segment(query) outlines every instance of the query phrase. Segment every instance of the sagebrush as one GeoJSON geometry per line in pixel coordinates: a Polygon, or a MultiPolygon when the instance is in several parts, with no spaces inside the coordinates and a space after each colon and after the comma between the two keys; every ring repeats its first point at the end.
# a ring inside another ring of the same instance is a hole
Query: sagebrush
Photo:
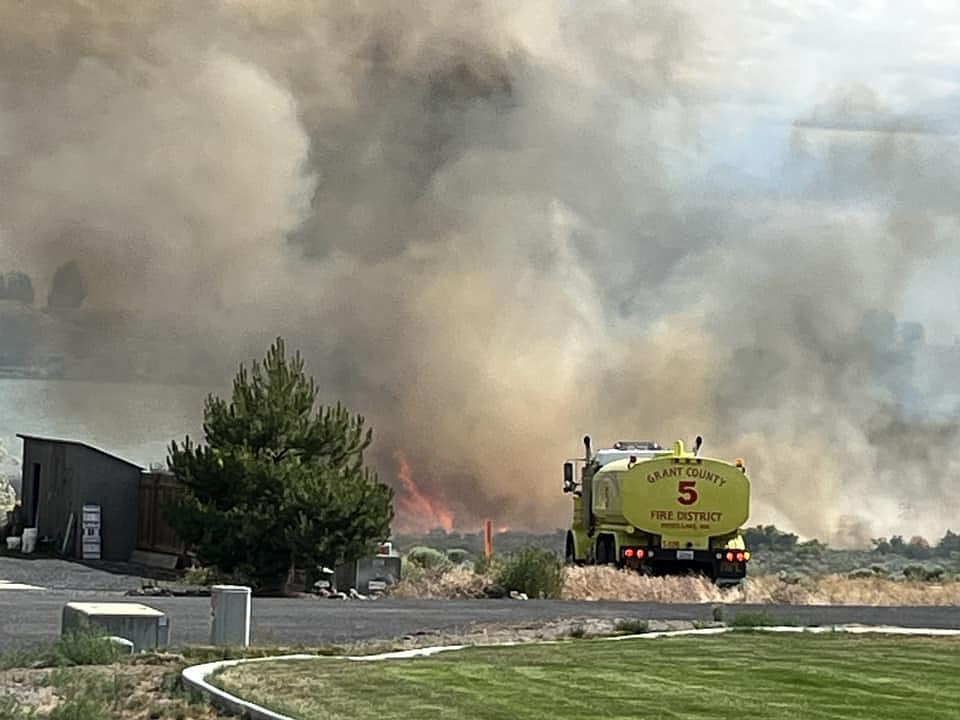
{"type": "Polygon", "coordinates": [[[553,552],[534,547],[530,547],[513,554],[502,561],[496,571],[495,582],[507,591],[515,591],[526,594],[529,598],[559,598],[563,585],[563,564],[559,556],[553,552]]]}
{"type": "Polygon", "coordinates": [[[125,649],[102,634],[92,630],[76,630],[67,633],[61,638],[51,643],[43,644],[27,649],[15,650],[0,654],[0,670],[6,669],[32,667],[39,668],[64,667],[95,665],[106,665],[116,662],[129,653],[125,649]]]}

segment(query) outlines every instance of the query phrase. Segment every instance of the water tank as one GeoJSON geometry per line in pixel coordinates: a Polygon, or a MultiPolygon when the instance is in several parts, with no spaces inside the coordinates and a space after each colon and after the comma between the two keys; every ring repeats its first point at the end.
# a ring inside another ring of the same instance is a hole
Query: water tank
{"type": "Polygon", "coordinates": [[[238,646],[245,647],[250,644],[251,588],[245,586],[229,585],[218,585],[211,588],[211,609],[212,613],[211,644],[221,646],[238,646]]]}

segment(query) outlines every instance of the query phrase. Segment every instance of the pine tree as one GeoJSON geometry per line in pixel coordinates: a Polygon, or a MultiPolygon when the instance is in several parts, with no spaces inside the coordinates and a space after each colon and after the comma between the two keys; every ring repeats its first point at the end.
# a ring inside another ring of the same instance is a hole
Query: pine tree
{"type": "Polygon", "coordinates": [[[242,364],[234,380],[230,402],[210,394],[205,401],[203,429],[206,445],[194,445],[188,435],[181,446],[172,441],[167,464],[185,487],[169,515],[169,521],[203,564],[245,579],[259,591],[280,590],[293,568],[313,569],[359,558],[390,534],[393,492],[363,462],[363,454],[372,441],[372,430],[365,427],[365,418],[352,414],[339,403],[334,407],[317,406],[317,388],[313,379],[306,376],[299,351],[288,359],[282,338],[277,338],[262,363],[255,360],[249,373],[242,364]]]}
{"type": "Polygon", "coordinates": [[[87,294],[86,282],[76,261],[72,260],[61,265],[56,269],[47,301],[48,307],[59,309],[75,309],[81,306],[87,294]]]}
{"type": "Polygon", "coordinates": [[[6,274],[5,280],[4,299],[15,300],[27,305],[32,305],[34,301],[34,291],[30,277],[23,273],[18,271],[13,271],[6,274]]]}

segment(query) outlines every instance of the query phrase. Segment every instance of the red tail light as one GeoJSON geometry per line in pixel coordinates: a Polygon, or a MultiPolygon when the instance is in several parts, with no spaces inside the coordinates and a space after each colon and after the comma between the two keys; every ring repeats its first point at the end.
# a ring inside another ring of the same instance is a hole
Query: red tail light
{"type": "Polygon", "coordinates": [[[743,552],[737,552],[736,554],[736,558],[737,562],[742,562],[745,560],[745,556],[743,552]]]}
{"type": "Polygon", "coordinates": [[[624,556],[627,558],[632,558],[634,555],[634,551],[632,548],[628,548],[624,550],[624,556]]]}
{"type": "Polygon", "coordinates": [[[643,559],[645,557],[645,553],[644,549],[641,548],[637,550],[637,556],[639,559],[643,559]]]}

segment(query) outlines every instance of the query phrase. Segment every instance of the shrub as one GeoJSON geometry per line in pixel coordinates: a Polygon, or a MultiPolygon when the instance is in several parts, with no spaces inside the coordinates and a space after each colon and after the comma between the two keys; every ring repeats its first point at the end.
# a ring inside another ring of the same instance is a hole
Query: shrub
{"type": "Polygon", "coordinates": [[[848,573],[848,577],[852,579],[859,579],[872,578],[876,576],[875,572],[871,569],[867,568],[859,568],[848,573]]]}
{"type": "Polygon", "coordinates": [[[626,619],[622,620],[618,620],[615,624],[615,631],[626,634],[638,634],[647,632],[649,628],[649,624],[647,620],[639,619],[626,619]]]}
{"type": "Polygon", "coordinates": [[[227,584],[236,579],[218,571],[214,568],[200,566],[192,563],[183,575],[183,582],[188,585],[204,587],[219,584],[227,584]]]}
{"type": "Polygon", "coordinates": [[[59,666],[104,665],[113,663],[120,659],[125,653],[122,647],[103,636],[88,632],[75,632],[68,633],[53,645],[54,660],[52,664],[59,666]]]}
{"type": "Polygon", "coordinates": [[[528,547],[507,557],[498,568],[496,574],[496,582],[509,591],[514,590],[525,594],[531,598],[557,598],[560,594],[563,578],[563,566],[560,557],[554,552],[534,547],[528,547]]]}
{"type": "Polygon", "coordinates": [[[451,548],[446,551],[446,557],[452,564],[459,565],[467,561],[469,554],[467,550],[460,548],[451,548]]]}
{"type": "Polygon", "coordinates": [[[0,654],[0,670],[7,669],[33,667],[61,667],[112,664],[128,654],[124,649],[103,635],[86,630],[69,632],[54,642],[29,648],[20,649],[0,654]]]}
{"type": "Polygon", "coordinates": [[[926,568],[921,565],[909,565],[904,567],[902,572],[904,577],[909,580],[923,580],[926,575],[926,568]]]}
{"type": "Polygon", "coordinates": [[[450,562],[444,554],[438,550],[425,546],[416,546],[407,553],[407,558],[408,562],[422,569],[442,571],[450,567],[450,562]]]}
{"type": "Polygon", "coordinates": [[[473,566],[473,570],[475,574],[483,576],[491,569],[491,562],[484,554],[474,560],[473,566]]]}
{"type": "Polygon", "coordinates": [[[939,581],[943,579],[945,571],[941,566],[934,567],[925,569],[923,579],[927,581],[939,581]]]}
{"type": "Polygon", "coordinates": [[[737,614],[729,624],[734,627],[745,628],[771,626],[797,626],[796,621],[771,615],[766,612],[750,612],[737,614]]]}

